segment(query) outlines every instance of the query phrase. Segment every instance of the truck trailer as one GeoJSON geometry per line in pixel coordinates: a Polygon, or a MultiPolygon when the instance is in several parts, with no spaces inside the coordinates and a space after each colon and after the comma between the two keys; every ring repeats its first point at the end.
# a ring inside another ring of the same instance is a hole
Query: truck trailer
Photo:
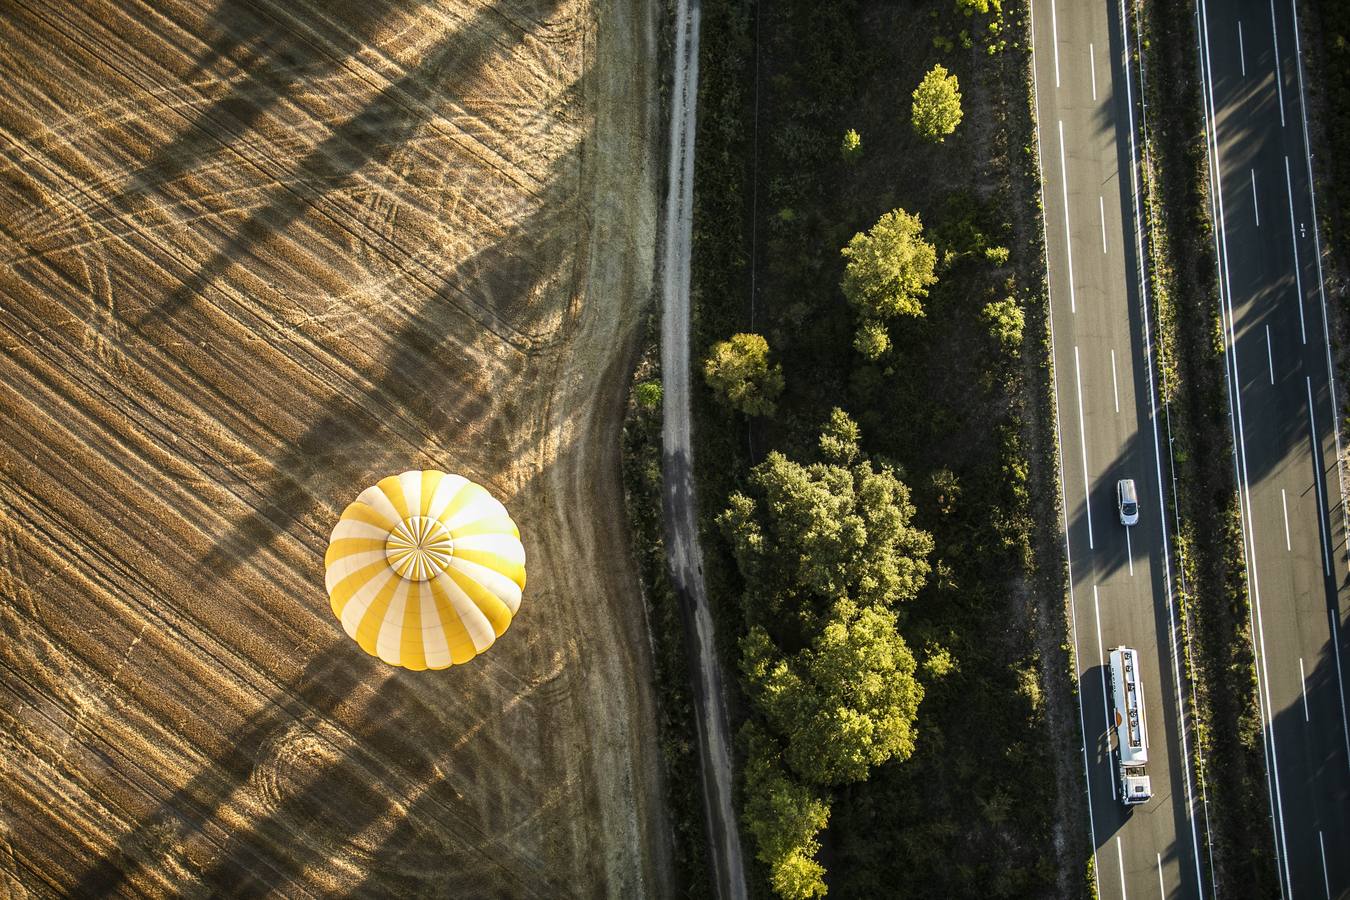
{"type": "Polygon", "coordinates": [[[1144,702],[1139,678],[1137,653],[1134,649],[1120,646],[1110,650],[1110,672],[1114,709],[1114,719],[1117,742],[1117,760],[1121,802],[1128,806],[1146,803],[1152,796],[1150,779],[1146,772],[1148,749],[1144,702]]]}

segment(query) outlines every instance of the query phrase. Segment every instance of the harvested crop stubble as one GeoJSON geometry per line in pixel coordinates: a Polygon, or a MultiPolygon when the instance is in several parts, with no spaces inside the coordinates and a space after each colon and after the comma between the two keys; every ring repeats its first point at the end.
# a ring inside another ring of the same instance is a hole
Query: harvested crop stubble
{"type": "Polygon", "coordinates": [[[9,893],[394,893],[529,897],[661,894],[671,882],[644,615],[625,547],[617,455],[626,369],[650,280],[655,200],[653,14],[579,0],[247,2],[12,4],[0,22],[0,698],[0,881],[9,893]],[[492,488],[522,526],[531,579],[519,620],[484,657],[441,672],[409,673],[373,661],[340,631],[323,590],[323,550],[336,516],[361,488],[386,475],[424,466],[458,471],[492,488]]]}

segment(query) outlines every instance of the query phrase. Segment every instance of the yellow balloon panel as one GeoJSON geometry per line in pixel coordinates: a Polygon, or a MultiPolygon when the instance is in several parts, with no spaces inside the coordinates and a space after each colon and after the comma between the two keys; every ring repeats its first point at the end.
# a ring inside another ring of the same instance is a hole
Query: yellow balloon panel
{"type": "Polygon", "coordinates": [[[392,664],[418,670],[443,668],[466,662],[489,647],[507,628],[519,608],[525,583],[525,554],[518,529],[502,504],[482,487],[460,476],[427,469],[389,477],[364,491],[343,513],[332,534],[326,555],[326,585],[332,608],[346,632],[368,653],[392,664]]]}

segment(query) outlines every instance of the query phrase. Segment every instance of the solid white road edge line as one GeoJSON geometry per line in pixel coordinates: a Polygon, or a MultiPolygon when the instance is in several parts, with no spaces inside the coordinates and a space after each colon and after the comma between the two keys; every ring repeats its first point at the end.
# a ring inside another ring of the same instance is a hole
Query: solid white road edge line
{"type": "MultiPolygon", "coordinates": [[[[1066,487],[1064,473],[1062,423],[1060,412],[1053,318],[1052,314],[1047,316],[1047,325],[1050,338],[1052,389],[1057,441],[1057,451],[1066,560],[1068,571],[1069,605],[1075,665],[1081,664],[1076,623],[1076,603],[1074,594],[1072,559],[1069,535],[1066,487]]],[[[1089,809],[1089,825],[1093,865],[1093,887],[1099,891],[1097,844],[1095,838],[1095,815],[1092,804],[1090,766],[1087,751],[1086,729],[1082,703],[1080,680],[1076,698],[1079,711],[1086,798],[1089,809]]],[[[1034,10],[1035,0],[1028,0],[1028,28],[1031,35],[1031,63],[1033,86],[1033,108],[1036,113],[1037,124],[1035,136],[1042,210],[1045,206],[1045,183],[1041,148],[1039,102],[1035,42],[1034,10]]],[[[1053,306],[1050,270],[1046,265],[1046,284],[1048,303],[1053,306]]],[[[1048,247],[1046,219],[1042,215],[1043,233],[1043,246],[1048,247]]]]}
{"type": "Polygon", "coordinates": [[[1317,436],[1313,406],[1313,399],[1310,376],[1305,376],[1307,388],[1309,422],[1310,426],[1310,439],[1314,449],[1313,458],[1316,463],[1316,473],[1315,484],[1317,489],[1318,507],[1317,513],[1319,529],[1324,557],[1324,565],[1325,575],[1329,578],[1331,573],[1329,555],[1328,525],[1324,519],[1325,508],[1322,484],[1324,476],[1319,458],[1320,443],[1317,436]]]}

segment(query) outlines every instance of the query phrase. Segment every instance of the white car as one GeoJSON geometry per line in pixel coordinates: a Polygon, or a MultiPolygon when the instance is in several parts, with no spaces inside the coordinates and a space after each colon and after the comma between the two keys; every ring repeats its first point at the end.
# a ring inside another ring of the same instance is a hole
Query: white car
{"type": "Polygon", "coordinates": [[[1121,523],[1126,526],[1131,526],[1137,523],[1139,518],[1138,503],[1134,479],[1120,479],[1117,484],[1118,509],[1121,523]]]}

